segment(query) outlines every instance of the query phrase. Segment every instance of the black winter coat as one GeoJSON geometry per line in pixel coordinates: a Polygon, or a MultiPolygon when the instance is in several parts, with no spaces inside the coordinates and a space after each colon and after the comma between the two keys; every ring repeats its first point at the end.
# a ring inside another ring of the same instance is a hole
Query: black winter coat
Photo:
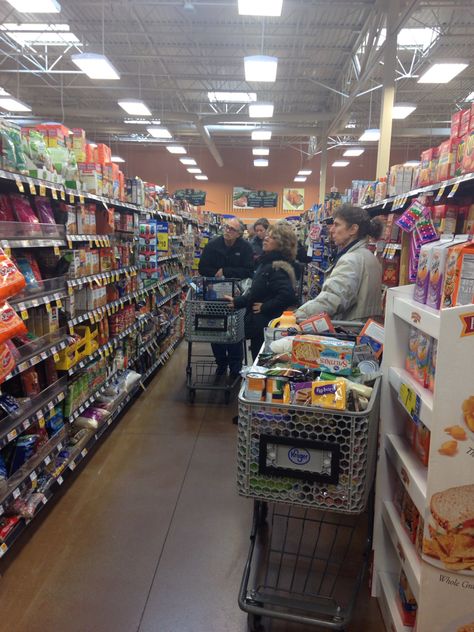
{"type": "Polygon", "coordinates": [[[202,276],[209,277],[214,277],[218,270],[222,268],[225,278],[243,279],[252,277],[254,269],[253,252],[251,245],[240,236],[231,247],[226,246],[223,236],[218,236],[209,241],[202,253],[199,265],[199,272],[202,276]]]}
{"type": "Polygon", "coordinates": [[[234,298],[234,304],[236,308],[246,307],[245,326],[246,337],[251,338],[262,334],[263,330],[271,320],[279,316],[287,309],[297,305],[297,298],[295,290],[296,282],[296,276],[294,266],[282,258],[281,252],[273,251],[263,255],[259,261],[259,265],[255,273],[250,290],[245,295],[234,298]],[[252,308],[253,303],[262,303],[261,311],[258,315],[253,313],[252,308]]]}

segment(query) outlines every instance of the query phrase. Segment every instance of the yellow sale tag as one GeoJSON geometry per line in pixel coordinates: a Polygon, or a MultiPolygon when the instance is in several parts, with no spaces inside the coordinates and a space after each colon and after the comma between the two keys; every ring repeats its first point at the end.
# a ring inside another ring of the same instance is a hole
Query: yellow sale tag
{"type": "Polygon", "coordinates": [[[45,421],[44,417],[42,417],[38,419],[38,424],[40,428],[44,428],[45,426],[45,421]]]}
{"type": "Polygon", "coordinates": [[[54,353],[53,357],[55,362],[59,362],[60,361],[60,357],[58,353],[56,353],[58,352],[54,353]]]}
{"type": "Polygon", "coordinates": [[[417,396],[413,389],[403,383],[400,385],[399,396],[401,401],[404,407],[411,417],[413,416],[417,409],[417,396]]]}
{"type": "Polygon", "coordinates": [[[55,246],[54,249],[54,254],[57,256],[61,255],[60,254],[60,248],[57,246],[55,246]]]}
{"type": "Polygon", "coordinates": [[[45,305],[46,311],[49,313],[51,313],[52,310],[51,306],[49,302],[46,302],[45,305]]]}
{"type": "Polygon", "coordinates": [[[33,182],[30,182],[29,184],[29,188],[30,192],[32,195],[36,195],[36,188],[33,182]]]}
{"type": "Polygon", "coordinates": [[[22,181],[18,179],[15,180],[18,189],[20,193],[24,193],[24,187],[22,181]]]}
{"type": "Polygon", "coordinates": [[[73,194],[69,194],[69,200],[70,204],[74,204],[75,200],[75,196],[73,194]]]}
{"type": "Polygon", "coordinates": [[[4,254],[8,257],[12,256],[11,255],[11,249],[9,245],[3,247],[4,254]]]}
{"type": "Polygon", "coordinates": [[[456,181],[447,197],[450,198],[454,197],[459,187],[459,182],[457,182],[456,181]]]}
{"type": "Polygon", "coordinates": [[[68,288],[68,293],[71,297],[74,293],[74,288],[70,286],[68,288]]]}
{"type": "Polygon", "coordinates": [[[39,188],[40,194],[40,196],[45,196],[46,194],[46,186],[41,184],[39,188]]]}
{"type": "Polygon", "coordinates": [[[108,357],[110,355],[110,351],[108,347],[106,347],[104,351],[105,352],[105,356],[108,357]]]}
{"type": "Polygon", "coordinates": [[[28,313],[29,312],[25,309],[21,311],[21,317],[23,320],[27,320],[29,316],[28,313]]]}
{"type": "Polygon", "coordinates": [[[80,204],[84,204],[84,197],[85,196],[81,195],[79,196],[80,204]]]}
{"type": "Polygon", "coordinates": [[[66,199],[66,195],[64,190],[61,190],[60,192],[60,196],[63,201],[67,200],[66,199]]]}
{"type": "Polygon", "coordinates": [[[61,309],[63,305],[62,302],[60,298],[56,299],[56,306],[60,309],[61,309]]]}
{"type": "Polygon", "coordinates": [[[68,248],[71,249],[73,248],[73,245],[71,239],[67,239],[68,248]]]}
{"type": "Polygon", "coordinates": [[[57,190],[53,188],[52,190],[51,188],[51,191],[53,199],[57,200],[58,198],[57,194],[57,190]]]}
{"type": "Polygon", "coordinates": [[[69,333],[71,336],[74,335],[75,331],[74,333],[74,328],[71,324],[69,327],[69,333]]]}

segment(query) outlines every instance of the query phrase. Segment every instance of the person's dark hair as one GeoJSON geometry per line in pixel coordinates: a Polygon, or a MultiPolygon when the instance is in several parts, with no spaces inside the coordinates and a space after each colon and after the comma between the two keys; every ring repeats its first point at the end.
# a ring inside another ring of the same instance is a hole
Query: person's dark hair
{"type": "Polygon", "coordinates": [[[266,218],[261,218],[257,220],[256,220],[254,224],[254,229],[259,225],[261,225],[267,231],[270,225],[269,220],[266,218]]]}
{"type": "Polygon", "coordinates": [[[375,239],[379,238],[383,229],[383,224],[379,218],[371,218],[367,212],[367,211],[359,207],[345,204],[335,210],[333,216],[341,219],[351,226],[355,224],[359,226],[358,231],[357,238],[362,239],[366,237],[371,237],[375,239]]]}

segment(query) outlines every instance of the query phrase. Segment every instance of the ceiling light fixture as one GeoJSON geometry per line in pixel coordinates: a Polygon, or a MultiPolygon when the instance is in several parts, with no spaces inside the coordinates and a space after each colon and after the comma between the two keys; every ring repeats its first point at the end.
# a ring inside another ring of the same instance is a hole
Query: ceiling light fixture
{"type": "Polygon", "coordinates": [[[196,167],[191,167],[187,169],[188,172],[192,174],[202,174],[202,170],[196,167]]]}
{"type": "Polygon", "coordinates": [[[7,111],[14,112],[31,112],[32,108],[21,101],[13,97],[9,96],[0,96],[0,108],[7,111]]]}
{"type": "Polygon", "coordinates": [[[248,103],[257,101],[257,94],[254,92],[208,92],[208,98],[211,103],[219,102],[236,103],[248,103]]]}
{"type": "Polygon", "coordinates": [[[282,13],[283,0],[238,0],[238,9],[239,15],[265,16],[280,17],[282,13]]]}
{"type": "Polygon", "coordinates": [[[418,79],[418,83],[424,83],[443,84],[448,83],[456,76],[466,68],[467,68],[469,64],[464,62],[439,62],[437,63],[433,63],[422,76],[418,79]]]}
{"type": "Polygon", "coordinates": [[[269,162],[267,159],[261,158],[259,159],[255,159],[253,162],[254,166],[257,167],[268,167],[269,162]]]}
{"type": "Polygon", "coordinates": [[[300,170],[297,175],[300,176],[308,176],[312,174],[312,171],[310,170],[300,170]]]}
{"type": "Polygon", "coordinates": [[[118,105],[126,112],[130,115],[143,116],[151,116],[151,113],[149,109],[143,101],[138,99],[131,99],[118,100],[118,105]]]}
{"type": "Polygon", "coordinates": [[[380,129],[376,128],[370,128],[365,130],[363,134],[359,137],[359,141],[365,142],[372,141],[378,141],[380,138],[380,129]]]}
{"type": "Polygon", "coordinates": [[[125,163],[125,160],[119,156],[113,156],[115,155],[111,156],[111,162],[116,163],[125,163]]]}
{"type": "Polygon", "coordinates": [[[254,118],[269,118],[273,117],[274,109],[274,105],[269,103],[259,103],[257,104],[249,105],[249,117],[254,118]]]}
{"type": "Polygon", "coordinates": [[[197,164],[195,159],[189,158],[179,158],[180,162],[184,165],[195,165],[197,164]]]}
{"type": "Polygon", "coordinates": [[[165,128],[155,127],[150,127],[146,129],[150,135],[155,138],[162,139],[171,139],[172,137],[171,133],[165,128]]]}
{"type": "Polygon", "coordinates": [[[19,12],[24,13],[58,13],[62,10],[60,4],[55,0],[7,0],[12,7],[19,12]]]}
{"type": "Polygon", "coordinates": [[[470,102],[474,101],[474,92],[473,90],[465,99],[465,101],[470,102]]]}
{"type": "Polygon", "coordinates": [[[76,66],[92,79],[113,80],[119,80],[120,76],[114,67],[104,55],[92,53],[83,53],[71,56],[71,59],[76,66]]]}
{"type": "Polygon", "coordinates": [[[88,143],[91,148],[97,148],[98,145],[96,143],[92,142],[91,142],[89,143],[88,143]]]}
{"type": "Polygon", "coordinates": [[[404,164],[404,166],[410,167],[416,167],[420,165],[421,164],[420,161],[416,160],[409,160],[402,164],[404,164]]]}
{"type": "Polygon", "coordinates": [[[176,154],[177,155],[181,154],[186,154],[187,152],[185,147],[176,145],[170,145],[165,148],[172,154],[176,154]]]}
{"type": "Polygon", "coordinates": [[[252,140],[256,140],[263,141],[270,140],[272,135],[272,132],[268,130],[256,130],[252,131],[251,136],[252,140]]]}
{"type": "Polygon", "coordinates": [[[351,149],[348,149],[344,151],[343,156],[351,157],[354,156],[359,156],[363,154],[365,150],[362,148],[355,148],[351,149]]]}
{"type": "Polygon", "coordinates": [[[252,154],[255,156],[268,156],[270,152],[269,148],[253,148],[252,150],[252,154]]]}
{"type": "Polygon", "coordinates": [[[21,45],[39,45],[62,46],[67,46],[71,44],[79,44],[80,41],[76,35],[70,31],[70,26],[66,23],[57,24],[39,23],[4,23],[0,25],[0,30],[5,32],[9,37],[21,45]]]}
{"type": "Polygon", "coordinates": [[[197,180],[208,180],[208,177],[205,175],[196,175],[195,178],[197,180]]]}
{"type": "Polygon", "coordinates": [[[332,163],[333,168],[334,167],[345,167],[349,165],[351,163],[348,161],[341,160],[337,160],[332,163]]]}
{"type": "Polygon", "coordinates": [[[307,177],[303,176],[297,176],[294,178],[294,182],[305,182],[307,181],[307,177]]]}
{"type": "Polygon", "coordinates": [[[405,103],[399,103],[393,105],[392,114],[393,119],[401,120],[406,118],[412,113],[416,110],[417,106],[415,104],[405,103]]]}
{"type": "Polygon", "coordinates": [[[244,57],[245,80],[249,82],[275,82],[277,73],[278,59],[274,57],[262,55],[258,55],[254,56],[250,56],[244,57]]]}

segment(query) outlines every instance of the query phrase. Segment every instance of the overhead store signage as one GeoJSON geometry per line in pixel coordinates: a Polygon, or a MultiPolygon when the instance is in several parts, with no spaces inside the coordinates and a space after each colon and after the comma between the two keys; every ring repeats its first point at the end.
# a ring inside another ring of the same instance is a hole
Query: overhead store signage
{"type": "Polygon", "coordinates": [[[186,200],[191,204],[195,206],[201,206],[205,205],[206,201],[206,192],[202,190],[190,189],[181,189],[174,192],[174,197],[179,200],[186,200]]]}
{"type": "Polygon", "coordinates": [[[276,208],[278,201],[278,193],[260,190],[254,190],[243,187],[234,187],[233,192],[233,210],[257,208],[276,208]]]}
{"type": "Polygon", "coordinates": [[[283,191],[283,210],[304,210],[304,188],[297,189],[293,188],[284,188],[283,191]]]}

